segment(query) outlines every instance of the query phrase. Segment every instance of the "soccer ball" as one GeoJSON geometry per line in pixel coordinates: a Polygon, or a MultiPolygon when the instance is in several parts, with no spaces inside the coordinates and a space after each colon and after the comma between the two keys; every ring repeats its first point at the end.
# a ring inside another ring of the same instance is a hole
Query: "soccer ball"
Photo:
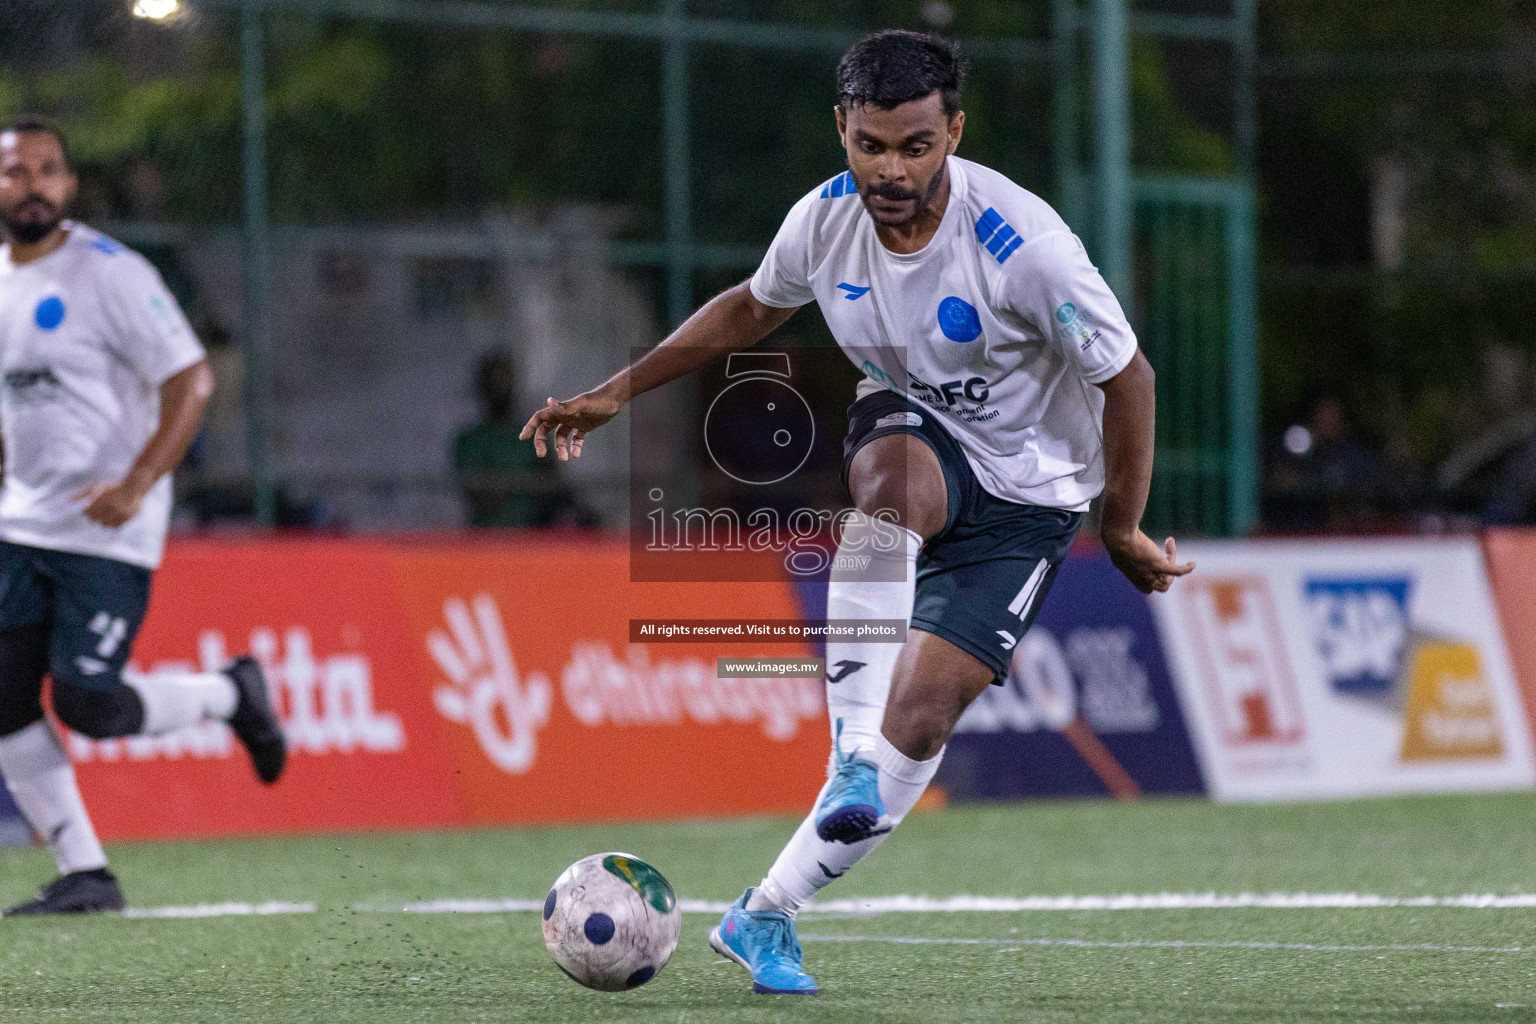
{"type": "Polygon", "coordinates": [[[635,988],[649,981],[668,961],[679,941],[681,921],[674,890],[658,870],[630,854],[617,852],[587,856],[568,867],[556,880],[544,903],[542,929],[546,948],[559,968],[580,984],[598,990],[617,991],[635,988]]]}

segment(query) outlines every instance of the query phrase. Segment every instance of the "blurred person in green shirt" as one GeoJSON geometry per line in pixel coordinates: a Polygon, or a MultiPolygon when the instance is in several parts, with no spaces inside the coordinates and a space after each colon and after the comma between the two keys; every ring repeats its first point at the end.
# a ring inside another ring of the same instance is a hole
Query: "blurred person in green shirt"
{"type": "Polygon", "coordinates": [[[481,419],[457,433],[452,446],[452,464],[468,513],[469,526],[480,528],[546,527],[564,519],[574,519],[575,506],[554,462],[537,458],[530,446],[517,441],[523,422],[514,413],[519,384],[511,355],[503,350],[493,350],[482,357],[475,372],[474,386],[482,408],[481,419]]]}

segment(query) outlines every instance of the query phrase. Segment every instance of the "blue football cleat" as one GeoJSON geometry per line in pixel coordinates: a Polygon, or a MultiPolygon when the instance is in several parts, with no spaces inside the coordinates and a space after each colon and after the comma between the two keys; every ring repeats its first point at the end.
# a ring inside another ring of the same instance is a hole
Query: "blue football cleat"
{"type": "Polygon", "coordinates": [[[892,831],[885,819],[885,810],[878,788],[878,767],[870,760],[844,755],[840,746],[842,720],[838,719],[834,748],[836,770],[818,807],[816,830],[818,837],[827,842],[855,843],[892,831]]]}
{"type": "Polygon", "coordinates": [[[802,969],[803,952],[795,935],[793,919],[780,911],[749,911],[744,908],[754,889],[749,888],[726,912],[721,921],[711,932],[709,942],[712,949],[748,969],[753,979],[753,991],[758,994],[816,995],[818,991],[815,980],[802,969]]]}

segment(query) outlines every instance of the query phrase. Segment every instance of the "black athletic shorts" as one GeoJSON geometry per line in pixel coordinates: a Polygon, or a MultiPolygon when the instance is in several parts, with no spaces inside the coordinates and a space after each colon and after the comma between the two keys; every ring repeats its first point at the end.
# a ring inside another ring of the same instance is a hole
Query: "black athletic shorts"
{"type": "Polygon", "coordinates": [[[934,452],[944,473],[948,495],[947,520],[942,530],[924,544],[918,556],[915,604],[910,625],[948,640],[990,668],[998,684],[1006,674],[1013,650],[1033,621],[1070,548],[1082,519],[1081,513],[1003,501],[980,486],[960,445],[927,409],[894,392],[884,391],[860,398],[849,409],[849,430],[844,447],[843,480],[846,487],[852,459],[863,445],[876,438],[901,432],[921,438],[934,452]]]}
{"type": "Polygon", "coordinates": [[[52,678],[87,689],[105,690],[121,685],[121,673],[147,610],[152,572],[146,568],[113,559],[31,547],[0,541],[0,632],[38,625],[47,625],[47,669],[52,678]]]}

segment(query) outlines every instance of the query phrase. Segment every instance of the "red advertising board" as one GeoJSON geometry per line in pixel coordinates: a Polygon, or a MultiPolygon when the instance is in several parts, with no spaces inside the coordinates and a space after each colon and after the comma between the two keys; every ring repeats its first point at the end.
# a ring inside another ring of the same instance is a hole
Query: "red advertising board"
{"type": "Polygon", "coordinates": [[[247,649],[266,665],[290,741],[290,769],[277,787],[260,787],[224,725],[215,723],[163,737],[94,742],[70,737],[84,794],[103,835],[114,839],[501,823],[555,823],[803,809],[822,782],[828,743],[820,680],[717,679],[714,660],[719,656],[809,654],[806,645],[630,644],[628,619],[650,617],[798,618],[793,589],[782,584],[631,584],[626,546],[610,541],[509,541],[380,543],[335,540],[187,541],[173,544],[156,579],[149,618],[134,650],[133,669],[147,672],[218,664],[247,649]]]}
{"type": "Polygon", "coordinates": [[[1510,657],[1523,693],[1526,713],[1536,734],[1536,530],[1494,529],[1485,533],[1484,546],[1492,586],[1502,622],[1510,657]]]}

